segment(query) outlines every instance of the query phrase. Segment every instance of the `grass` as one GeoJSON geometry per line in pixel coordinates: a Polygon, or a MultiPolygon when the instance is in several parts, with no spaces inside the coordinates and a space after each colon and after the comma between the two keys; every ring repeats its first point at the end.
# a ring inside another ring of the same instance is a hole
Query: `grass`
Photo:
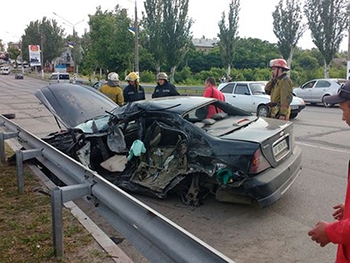
{"type": "MultiPolygon", "coordinates": [[[[50,262],[108,262],[108,255],[103,252],[96,244],[93,238],[88,232],[67,209],[63,209],[64,249],[64,258],[59,258],[55,257],[53,248],[52,233],[50,200],[50,196],[36,189],[42,189],[46,192],[50,192],[31,171],[28,166],[24,165],[24,170],[25,194],[19,194],[17,186],[16,167],[7,163],[4,164],[0,163],[0,256],[0,263],[50,262]]],[[[7,157],[13,154],[12,150],[6,144],[5,151],[7,157]]]]}

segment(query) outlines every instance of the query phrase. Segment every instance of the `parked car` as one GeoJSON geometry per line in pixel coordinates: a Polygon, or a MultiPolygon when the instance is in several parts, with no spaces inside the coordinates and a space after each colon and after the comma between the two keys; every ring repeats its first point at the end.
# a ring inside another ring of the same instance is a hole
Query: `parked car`
{"type": "Polygon", "coordinates": [[[9,75],[10,73],[10,68],[7,66],[4,66],[0,67],[0,74],[3,75],[9,75]]]}
{"type": "MultiPolygon", "coordinates": [[[[252,113],[255,113],[259,116],[263,117],[267,116],[269,109],[266,104],[270,102],[270,96],[266,94],[264,89],[266,82],[262,81],[239,81],[235,82],[231,82],[223,83],[219,84],[218,89],[224,94],[226,101],[237,107],[238,107],[252,113]]],[[[290,118],[292,119],[296,117],[305,107],[305,102],[300,97],[293,96],[292,104],[290,105],[291,109],[291,113],[290,118]]]]}
{"type": "Polygon", "coordinates": [[[104,84],[107,82],[104,80],[99,80],[101,81],[97,81],[93,83],[92,87],[97,90],[104,84]]]}
{"type": "Polygon", "coordinates": [[[55,72],[53,73],[52,73],[49,79],[49,84],[68,83],[70,83],[70,77],[69,73],[61,72],[55,72]]]}
{"type": "Polygon", "coordinates": [[[15,79],[24,79],[24,75],[20,73],[16,73],[15,75],[15,79]]]}
{"type": "Polygon", "coordinates": [[[169,193],[177,193],[187,205],[200,205],[207,195],[214,194],[217,200],[225,202],[256,203],[263,207],[273,204],[284,194],[301,172],[301,149],[295,144],[293,123],[279,120],[255,116],[226,102],[210,98],[185,96],[166,97],[148,100],[136,101],[120,107],[92,87],[62,84],[48,86],[36,91],[36,96],[67,130],[50,134],[43,140],[97,172],[108,180],[126,191],[146,194],[164,199],[169,193]],[[206,112],[209,105],[216,106],[218,113],[206,120],[206,112]]]}
{"type": "Polygon", "coordinates": [[[337,94],[338,90],[342,84],[346,82],[346,79],[313,79],[300,86],[299,88],[293,88],[293,94],[299,97],[303,98],[306,103],[316,104],[319,103],[323,103],[324,106],[329,107],[335,106],[333,104],[329,104],[324,101],[325,97],[337,94]]]}

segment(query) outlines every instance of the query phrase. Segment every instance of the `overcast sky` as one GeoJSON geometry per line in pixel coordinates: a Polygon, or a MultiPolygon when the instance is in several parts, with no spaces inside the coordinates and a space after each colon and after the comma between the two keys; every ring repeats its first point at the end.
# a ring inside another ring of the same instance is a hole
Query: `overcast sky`
{"type": "MultiPolygon", "coordinates": [[[[100,5],[103,11],[107,10],[111,11],[118,4],[122,7],[128,9],[130,17],[134,17],[135,4],[135,0],[54,0],[42,0],[30,1],[26,0],[6,1],[1,1],[1,11],[0,19],[1,23],[0,32],[0,38],[5,43],[12,41],[17,41],[31,21],[41,20],[45,16],[50,19],[55,19],[61,27],[65,28],[67,33],[72,33],[72,26],[67,26],[67,21],[75,25],[75,30],[81,35],[88,26],[88,15],[95,13],[96,7],[100,5]],[[58,16],[54,15],[54,11],[58,16]]],[[[266,40],[272,43],[277,42],[272,30],[272,13],[280,0],[241,0],[241,10],[239,14],[239,31],[238,35],[245,38],[250,37],[266,40]]],[[[207,38],[213,38],[217,37],[218,29],[218,22],[220,21],[222,12],[225,11],[227,16],[230,0],[189,0],[189,15],[194,21],[192,28],[192,33],[195,38],[199,38],[203,36],[207,38]]],[[[311,40],[310,32],[306,31],[297,46],[310,49],[315,47],[311,40]]],[[[143,0],[137,0],[138,16],[140,19],[143,8],[143,0]]],[[[340,48],[342,50],[347,50],[349,41],[345,36],[340,48]]]]}

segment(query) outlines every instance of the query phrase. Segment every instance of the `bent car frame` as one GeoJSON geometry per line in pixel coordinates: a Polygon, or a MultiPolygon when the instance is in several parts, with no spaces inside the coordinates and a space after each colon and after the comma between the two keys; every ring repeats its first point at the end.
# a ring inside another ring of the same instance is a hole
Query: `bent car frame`
{"type": "Polygon", "coordinates": [[[91,87],[67,84],[58,84],[45,87],[37,91],[36,96],[53,114],[59,124],[63,124],[67,129],[47,135],[43,140],[97,172],[116,185],[126,191],[150,195],[164,199],[168,194],[177,193],[185,204],[199,206],[207,195],[213,194],[218,201],[251,204],[257,203],[263,208],[279,200],[301,172],[301,149],[295,144],[293,126],[292,122],[288,122],[255,116],[228,103],[209,98],[180,96],[132,102],[120,108],[102,94],[91,87]],[[206,113],[208,107],[215,107],[218,113],[207,119],[206,113]]]}

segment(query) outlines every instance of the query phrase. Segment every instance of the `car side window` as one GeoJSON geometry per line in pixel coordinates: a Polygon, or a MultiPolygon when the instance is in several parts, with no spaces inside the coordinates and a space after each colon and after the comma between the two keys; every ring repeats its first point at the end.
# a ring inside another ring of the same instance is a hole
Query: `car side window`
{"type": "Polygon", "coordinates": [[[247,84],[237,84],[234,92],[236,94],[246,95],[250,95],[250,94],[247,84]]]}
{"type": "Polygon", "coordinates": [[[58,78],[59,77],[55,74],[56,75],[52,75],[50,79],[53,80],[57,80],[58,78]]]}
{"type": "Polygon", "coordinates": [[[233,93],[234,84],[233,83],[229,83],[231,84],[228,84],[223,88],[221,90],[222,93],[231,94],[233,93]]]}
{"type": "Polygon", "coordinates": [[[329,81],[323,80],[319,80],[316,84],[315,88],[326,88],[331,86],[331,83],[329,81]]]}

